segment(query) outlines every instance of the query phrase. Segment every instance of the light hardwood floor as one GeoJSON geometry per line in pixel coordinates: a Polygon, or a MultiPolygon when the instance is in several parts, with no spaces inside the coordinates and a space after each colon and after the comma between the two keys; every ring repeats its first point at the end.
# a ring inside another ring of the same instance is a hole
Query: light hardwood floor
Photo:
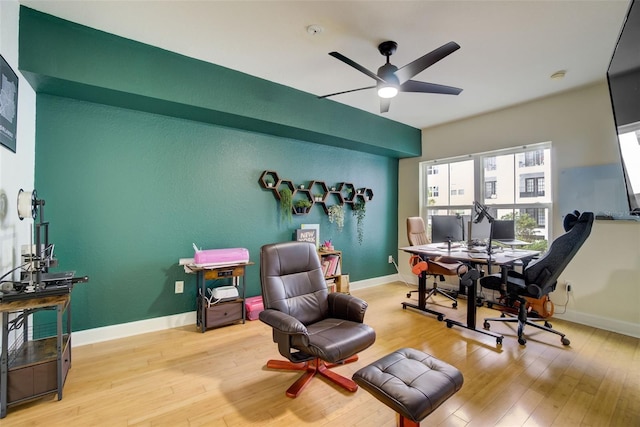
{"type": "MultiPolygon", "coordinates": [[[[202,426],[242,426],[257,425],[280,426],[314,425],[321,426],[395,426],[395,413],[363,390],[351,393],[336,388],[321,378],[314,379],[297,399],[286,398],[285,391],[300,373],[271,371],[263,367],[268,358],[280,358],[269,328],[257,320],[199,333],[194,326],[184,327],[74,348],[72,365],[61,402],[51,396],[26,404],[10,407],[0,426],[56,425],[75,426],[202,426]]],[[[408,288],[400,282],[352,292],[370,303],[365,322],[376,330],[377,339],[374,345],[360,354],[360,361],[335,369],[346,376],[398,348],[413,346],[455,366],[462,371],[465,381],[462,389],[423,421],[423,425],[466,426],[608,426],[640,426],[640,340],[555,319],[552,325],[566,333],[571,342],[569,347],[562,346],[558,337],[547,333],[530,331],[526,348],[518,345],[512,326],[494,324],[492,330],[506,335],[502,347],[496,347],[495,339],[458,328],[449,329],[432,316],[400,307],[408,288]]],[[[436,296],[443,304],[441,310],[450,318],[464,320],[466,301],[461,300],[457,311],[436,296]]],[[[479,312],[479,325],[484,317],[497,315],[495,311],[483,307],[479,312]]]]}

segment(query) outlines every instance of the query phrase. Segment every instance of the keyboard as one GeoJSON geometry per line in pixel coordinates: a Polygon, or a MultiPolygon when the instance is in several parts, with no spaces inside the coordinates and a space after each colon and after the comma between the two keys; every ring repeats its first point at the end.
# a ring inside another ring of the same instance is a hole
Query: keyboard
{"type": "MultiPolygon", "coordinates": [[[[442,244],[437,246],[438,249],[447,249],[450,247],[446,244],[442,244]]],[[[458,243],[453,243],[449,246],[453,249],[454,248],[458,248],[462,245],[458,243]]]]}
{"type": "Polygon", "coordinates": [[[520,246],[527,245],[530,243],[514,239],[510,240],[504,239],[496,239],[495,241],[505,245],[512,246],[520,246]]]}

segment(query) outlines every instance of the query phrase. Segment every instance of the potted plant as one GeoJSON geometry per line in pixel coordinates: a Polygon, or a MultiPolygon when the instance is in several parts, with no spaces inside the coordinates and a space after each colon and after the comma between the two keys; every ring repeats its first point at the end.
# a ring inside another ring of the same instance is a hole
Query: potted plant
{"type": "Polygon", "coordinates": [[[329,207],[328,210],[329,221],[332,223],[335,223],[339,232],[342,231],[344,224],[344,206],[336,204],[329,207]]]}
{"type": "Polygon", "coordinates": [[[292,207],[293,209],[292,200],[292,191],[288,188],[284,188],[279,192],[280,198],[281,220],[285,222],[292,222],[292,207]]]}
{"type": "Polygon", "coordinates": [[[352,212],[353,216],[355,216],[357,220],[357,233],[358,241],[361,246],[362,243],[364,231],[363,228],[363,222],[365,217],[366,211],[366,206],[364,202],[360,200],[354,203],[352,212]]]}
{"type": "Polygon", "coordinates": [[[296,201],[294,205],[295,207],[296,212],[300,214],[305,213],[307,213],[310,207],[311,207],[311,203],[309,200],[305,199],[301,199],[296,201]]]}
{"type": "Polygon", "coordinates": [[[323,196],[324,195],[320,193],[316,193],[315,195],[314,193],[314,201],[318,202],[322,202],[323,196]]]}
{"type": "Polygon", "coordinates": [[[270,188],[273,187],[274,183],[273,179],[270,177],[266,177],[264,180],[266,186],[270,188]]]}

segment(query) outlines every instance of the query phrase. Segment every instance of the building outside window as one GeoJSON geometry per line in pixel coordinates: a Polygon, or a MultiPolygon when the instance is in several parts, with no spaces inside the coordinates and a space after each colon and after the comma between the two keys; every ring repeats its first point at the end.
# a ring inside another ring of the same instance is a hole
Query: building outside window
{"type": "Polygon", "coordinates": [[[516,219],[516,233],[519,239],[531,242],[530,248],[544,250],[551,232],[548,228],[552,205],[551,193],[545,187],[545,182],[551,178],[551,142],[469,155],[463,157],[421,162],[421,214],[430,229],[431,215],[463,215],[468,219],[473,214],[473,202],[477,201],[487,206],[495,219],[516,219]],[[428,171],[435,167],[440,172],[436,176],[428,171]],[[434,192],[434,187],[444,190],[434,192]]]}
{"type": "Polygon", "coordinates": [[[484,160],[484,167],[486,171],[491,171],[496,170],[496,158],[492,156],[490,157],[485,157],[484,160]]]}

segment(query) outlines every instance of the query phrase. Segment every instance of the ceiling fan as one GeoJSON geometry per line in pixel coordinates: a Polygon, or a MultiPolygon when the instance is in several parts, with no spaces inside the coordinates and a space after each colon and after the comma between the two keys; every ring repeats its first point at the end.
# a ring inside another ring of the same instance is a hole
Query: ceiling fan
{"type": "Polygon", "coordinates": [[[329,52],[330,55],[372,78],[377,82],[375,86],[370,86],[324,95],[317,98],[326,98],[331,96],[373,88],[377,88],[380,99],[380,112],[385,113],[389,111],[391,99],[399,92],[413,92],[458,95],[463,89],[413,80],[411,78],[460,48],[458,44],[452,41],[447,43],[406,65],[399,69],[389,62],[389,57],[397,50],[397,43],[393,41],[385,41],[378,46],[379,52],[387,58],[387,62],[379,68],[377,74],[370,71],[338,52],[329,52]]]}

